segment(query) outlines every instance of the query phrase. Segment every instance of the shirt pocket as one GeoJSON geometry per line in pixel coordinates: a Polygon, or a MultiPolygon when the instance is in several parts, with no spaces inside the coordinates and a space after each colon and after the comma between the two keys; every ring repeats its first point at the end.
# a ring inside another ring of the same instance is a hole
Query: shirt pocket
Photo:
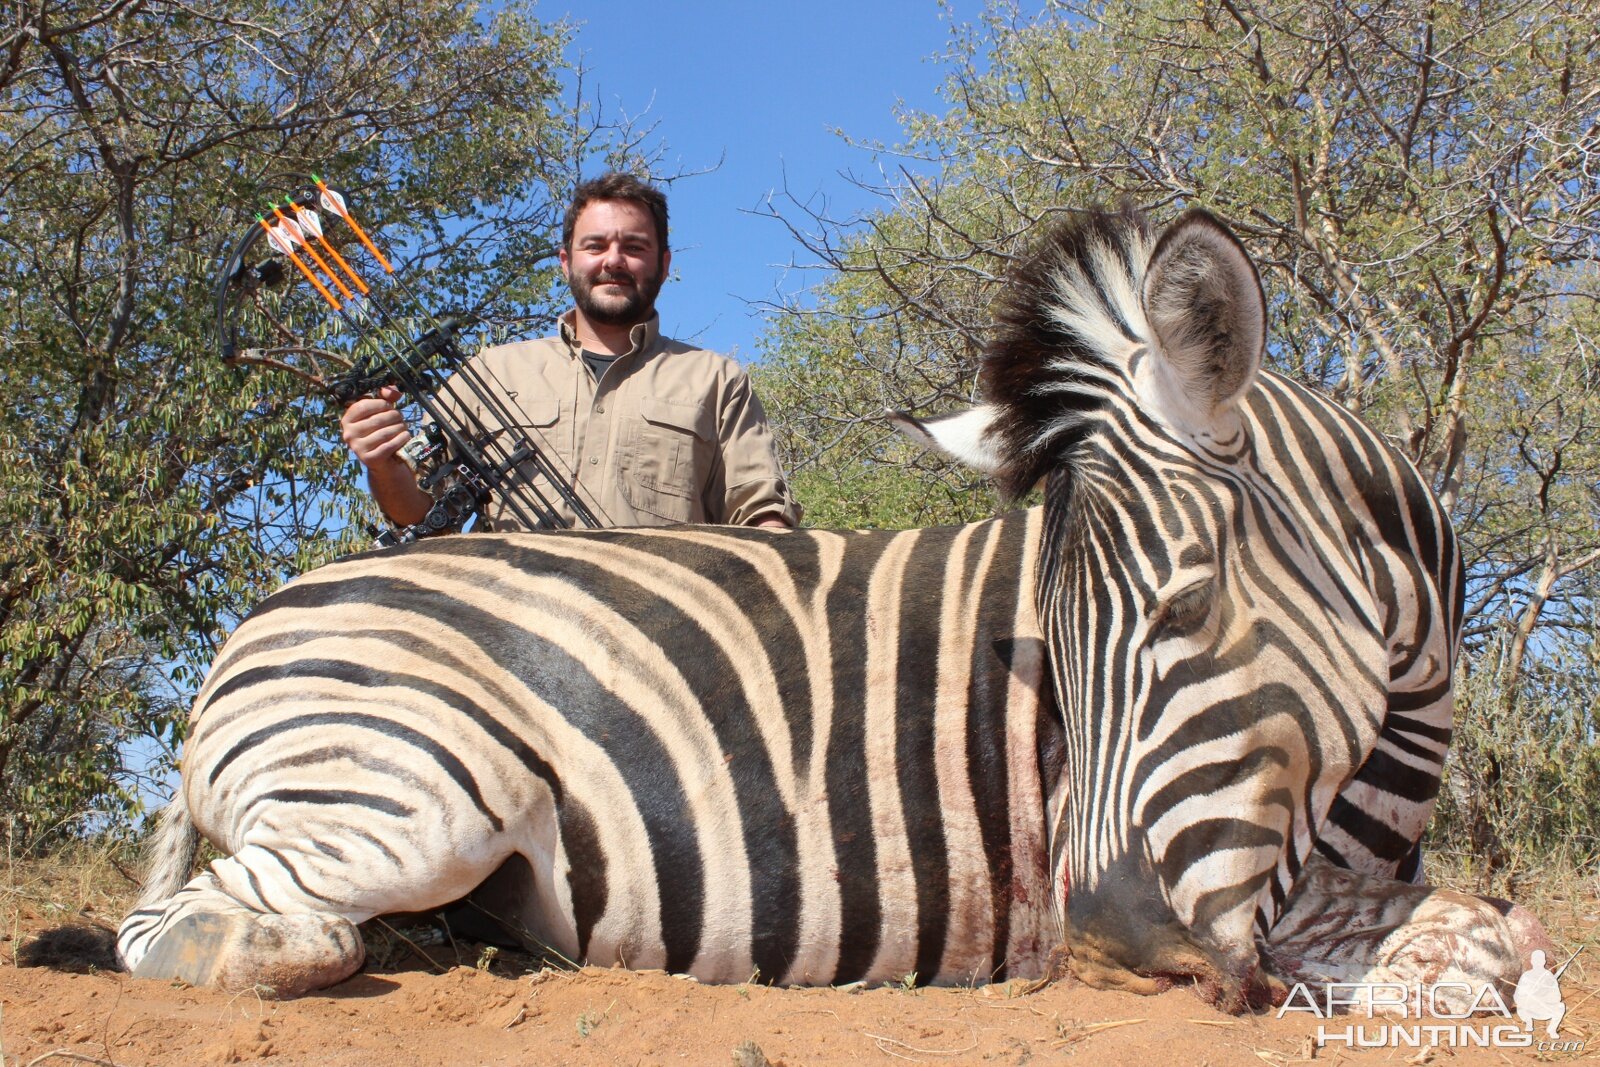
{"type": "Polygon", "coordinates": [[[546,428],[555,424],[559,418],[561,406],[559,400],[553,396],[546,395],[535,397],[519,398],[517,402],[508,406],[513,425],[546,428]]]}
{"type": "Polygon", "coordinates": [[[546,395],[513,400],[501,395],[499,412],[476,403],[464,414],[453,419],[455,428],[470,440],[482,433],[486,436],[490,446],[482,451],[498,454],[513,450],[519,441],[526,438],[548,453],[552,449],[549,440],[551,429],[560,419],[561,405],[556,397],[546,395]]]}
{"type": "Polygon", "coordinates": [[[629,503],[637,509],[673,522],[706,521],[699,500],[710,474],[714,451],[714,434],[710,407],[703,403],[692,403],[642,396],[622,469],[622,490],[629,503]]]}
{"type": "MultiPolygon", "coordinates": [[[[509,421],[503,430],[493,434],[492,443],[485,451],[489,458],[496,461],[509,460],[524,443],[530,444],[551,461],[554,467],[565,475],[570,476],[568,457],[558,448],[553,429],[560,418],[561,406],[557,398],[549,396],[519,398],[515,403],[506,404],[505,413],[509,421]]],[[[531,478],[534,474],[533,464],[526,462],[518,467],[523,476],[531,478]]],[[[500,421],[486,411],[484,418],[485,427],[500,427],[500,421]]]]}

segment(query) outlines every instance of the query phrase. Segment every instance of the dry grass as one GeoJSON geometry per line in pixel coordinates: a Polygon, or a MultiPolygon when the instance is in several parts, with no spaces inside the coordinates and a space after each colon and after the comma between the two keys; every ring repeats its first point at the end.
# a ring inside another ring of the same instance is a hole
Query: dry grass
{"type": "Polygon", "coordinates": [[[1578,865],[1570,857],[1557,854],[1540,863],[1527,863],[1515,878],[1487,877],[1450,855],[1430,856],[1427,868],[1430,883],[1466,892],[1502,897],[1523,906],[1540,919],[1563,958],[1574,957],[1569,974],[1576,983],[1592,988],[1600,985],[1600,872],[1578,865]]]}
{"type": "Polygon", "coordinates": [[[0,854],[0,965],[15,965],[17,954],[27,939],[42,929],[73,924],[87,924],[113,930],[131,905],[138,892],[129,857],[116,847],[79,841],[46,857],[25,856],[8,847],[0,854]]]}

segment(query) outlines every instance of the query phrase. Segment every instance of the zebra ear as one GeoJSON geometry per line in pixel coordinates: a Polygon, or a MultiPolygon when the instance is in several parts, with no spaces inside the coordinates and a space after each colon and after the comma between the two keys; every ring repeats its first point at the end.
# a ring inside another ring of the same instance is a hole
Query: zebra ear
{"type": "Polygon", "coordinates": [[[1000,469],[1001,461],[990,432],[995,420],[995,409],[987,404],[980,404],[964,412],[919,419],[905,412],[886,411],[886,416],[896,430],[926,449],[944,452],[960,462],[985,474],[993,475],[1000,469]]]}
{"type": "Polygon", "coordinates": [[[1141,296],[1146,317],[1154,331],[1157,347],[1181,381],[1183,395],[1199,404],[1208,417],[1237,400],[1250,387],[1261,364],[1265,341],[1266,304],[1259,276],[1242,244],[1219,220],[1202,210],[1193,208],[1164,231],[1153,250],[1147,266],[1141,296]]]}

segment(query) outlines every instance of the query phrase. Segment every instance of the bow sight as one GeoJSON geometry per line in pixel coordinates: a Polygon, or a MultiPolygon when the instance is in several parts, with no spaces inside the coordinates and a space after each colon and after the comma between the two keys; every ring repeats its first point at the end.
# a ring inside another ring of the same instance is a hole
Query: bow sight
{"type": "Polygon", "coordinates": [[[271,208],[271,217],[259,215],[218,271],[216,290],[217,333],[221,357],[229,364],[262,366],[288,371],[343,406],[392,384],[427,416],[425,427],[400,452],[423,475],[418,484],[436,500],[419,524],[394,527],[377,536],[380,547],[408,543],[424,536],[459,531],[494,498],[527,529],[560,529],[576,523],[595,528],[601,525],[568,476],[519,427],[527,425],[514,403],[458,345],[459,319],[431,314],[351,214],[344,198],[313,176],[315,188],[271,208]],[[370,285],[326,236],[312,201],[337,218],[384,272],[370,285]],[[250,259],[264,238],[279,258],[250,259]]]}

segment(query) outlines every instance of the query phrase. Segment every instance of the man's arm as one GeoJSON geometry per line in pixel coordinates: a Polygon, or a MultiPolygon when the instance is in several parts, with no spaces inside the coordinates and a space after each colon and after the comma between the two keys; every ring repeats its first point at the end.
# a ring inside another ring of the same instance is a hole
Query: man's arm
{"type": "Polygon", "coordinates": [[[401,393],[395,386],[383,386],[377,396],[359,399],[346,408],[341,417],[342,438],[367,470],[370,491],[385,515],[401,526],[420,522],[434,502],[417,484],[414,470],[397,454],[412,435],[396,405],[401,393]]]}
{"type": "Polygon", "coordinates": [[[759,527],[789,528],[797,525],[802,511],[792,496],[778,460],[776,446],[763,409],[751,386],[747,375],[740,372],[729,384],[720,404],[718,433],[722,452],[719,482],[723,508],[719,521],[759,527]]]}

